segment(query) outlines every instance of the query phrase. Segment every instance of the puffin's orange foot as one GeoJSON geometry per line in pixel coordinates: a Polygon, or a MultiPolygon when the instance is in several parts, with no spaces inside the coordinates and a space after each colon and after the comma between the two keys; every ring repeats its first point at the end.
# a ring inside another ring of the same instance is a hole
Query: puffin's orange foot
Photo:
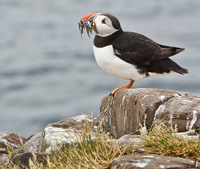
{"type": "Polygon", "coordinates": [[[110,95],[114,95],[119,89],[125,88],[129,88],[133,85],[134,81],[135,80],[131,80],[127,85],[124,85],[114,89],[110,94],[110,95]]]}

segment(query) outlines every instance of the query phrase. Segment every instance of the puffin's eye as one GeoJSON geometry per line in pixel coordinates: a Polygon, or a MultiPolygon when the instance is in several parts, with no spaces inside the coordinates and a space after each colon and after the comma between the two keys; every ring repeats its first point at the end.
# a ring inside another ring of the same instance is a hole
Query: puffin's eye
{"type": "Polygon", "coordinates": [[[103,24],[106,24],[105,19],[105,17],[102,21],[103,24]]]}

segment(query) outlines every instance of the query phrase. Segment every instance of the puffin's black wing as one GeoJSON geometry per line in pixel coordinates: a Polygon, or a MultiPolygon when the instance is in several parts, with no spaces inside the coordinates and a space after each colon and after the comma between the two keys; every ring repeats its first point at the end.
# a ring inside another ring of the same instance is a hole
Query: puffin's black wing
{"type": "Polygon", "coordinates": [[[114,41],[113,46],[115,55],[122,59],[123,60],[136,66],[138,69],[140,73],[145,73],[147,77],[148,76],[148,72],[163,73],[169,73],[171,70],[182,74],[187,73],[187,70],[182,68],[177,64],[170,59],[168,58],[184,50],[183,48],[173,47],[158,44],[150,39],[146,37],[143,35],[131,32],[124,32],[114,41]]]}
{"type": "Polygon", "coordinates": [[[172,47],[158,44],[145,36],[137,33],[129,32],[122,32],[124,33],[120,36],[118,38],[113,44],[114,50],[115,50],[115,54],[123,60],[124,60],[130,63],[136,63],[144,65],[148,65],[153,61],[164,59],[176,54],[184,50],[183,48],[172,47]]]}
{"type": "Polygon", "coordinates": [[[130,32],[122,32],[124,33],[120,36],[118,38],[113,44],[113,46],[115,54],[123,60],[128,62],[129,63],[136,64],[134,63],[145,65],[149,65],[151,61],[156,57],[154,56],[162,56],[162,51],[159,45],[157,44],[153,41],[142,35],[136,33],[130,32]]]}

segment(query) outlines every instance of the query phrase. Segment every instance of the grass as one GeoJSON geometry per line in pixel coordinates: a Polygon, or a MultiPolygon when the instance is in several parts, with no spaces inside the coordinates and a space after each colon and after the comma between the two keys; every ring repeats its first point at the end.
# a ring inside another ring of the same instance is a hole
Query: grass
{"type": "MultiPolygon", "coordinates": [[[[63,147],[59,150],[57,152],[53,152],[47,159],[47,165],[43,167],[40,163],[30,161],[29,165],[31,169],[86,169],[109,169],[111,163],[114,159],[118,157],[135,153],[134,148],[129,146],[124,146],[117,144],[110,144],[108,136],[99,132],[100,126],[97,132],[93,133],[87,124],[81,135],[76,134],[80,137],[76,142],[69,145],[63,147]]],[[[147,153],[153,153],[171,156],[179,157],[188,158],[192,159],[196,161],[200,161],[200,139],[190,139],[183,136],[177,135],[175,131],[162,124],[161,125],[157,125],[150,131],[142,132],[142,137],[144,141],[141,145],[140,149],[141,148],[145,149],[147,153]]],[[[18,169],[20,168],[9,163],[7,169],[18,169]]]]}
{"type": "MultiPolygon", "coordinates": [[[[80,136],[78,132],[77,134],[76,132],[77,136],[76,142],[69,145],[64,146],[59,150],[55,152],[51,152],[53,153],[47,158],[47,163],[46,167],[41,165],[36,162],[29,161],[31,162],[29,164],[31,169],[86,169],[105,169],[110,167],[112,161],[116,158],[120,156],[127,155],[134,153],[134,149],[130,146],[123,146],[118,144],[114,144],[109,142],[109,138],[107,135],[103,134],[100,133],[100,126],[97,130],[97,132],[93,133],[87,124],[85,128],[83,131],[80,136]]],[[[8,163],[7,169],[17,169],[20,167],[14,166],[10,163],[9,165],[8,163]]]]}
{"type": "Polygon", "coordinates": [[[69,147],[63,147],[62,151],[53,154],[53,157],[49,166],[49,168],[69,168],[83,169],[81,168],[87,169],[91,168],[98,169],[109,168],[110,165],[112,161],[116,158],[120,156],[129,154],[133,153],[134,149],[129,146],[124,147],[117,144],[111,144],[107,141],[108,137],[100,134],[99,129],[96,133],[91,132],[91,131],[87,126],[81,135],[81,139],[76,141],[76,143],[74,143],[69,147]],[[59,165],[62,164],[62,166],[59,165]],[[95,133],[95,137],[94,136],[95,133]]]}
{"type": "Polygon", "coordinates": [[[196,162],[200,160],[200,141],[199,137],[197,138],[189,138],[188,136],[184,135],[178,135],[176,131],[162,124],[155,126],[154,127],[151,131],[144,133],[142,133],[142,137],[144,141],[143,145],[148,152],[165,155],[170,156],[186,158],[195,160],[196,162]]]}

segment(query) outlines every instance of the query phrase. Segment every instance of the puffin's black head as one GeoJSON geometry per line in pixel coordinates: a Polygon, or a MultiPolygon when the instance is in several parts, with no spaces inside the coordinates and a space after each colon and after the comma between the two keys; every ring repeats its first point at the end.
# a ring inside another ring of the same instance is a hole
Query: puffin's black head
{"type": "Polygon", "coordinates": [[[121,26],[117,18],[112,15],[103,13],[93,13],[95,14],[90,14],[83,17],[80,21],[83,22],[87,22],[91,24],[89,25],[93,25],[92,28],[96,33],[98,35],[102,37],[105,37],[110,35],[120,30],[122,30],[121,26]]]}

